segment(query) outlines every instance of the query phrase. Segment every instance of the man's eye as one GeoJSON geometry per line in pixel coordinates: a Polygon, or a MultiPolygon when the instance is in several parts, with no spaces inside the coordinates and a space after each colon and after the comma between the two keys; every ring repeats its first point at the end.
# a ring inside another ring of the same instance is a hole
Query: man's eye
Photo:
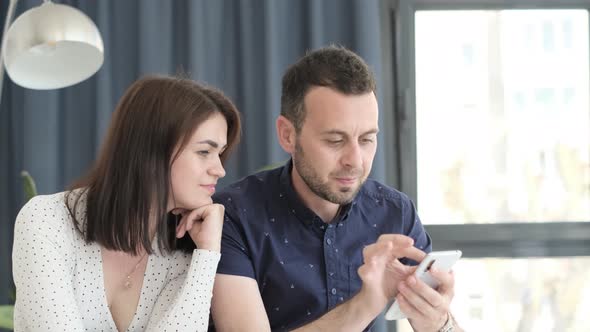
{"type": "Polygon", "coordinates": [[[340,140],[327,140],[327,143],[332,145],[336,145],[341,143],[344,141],[340,140]]]}

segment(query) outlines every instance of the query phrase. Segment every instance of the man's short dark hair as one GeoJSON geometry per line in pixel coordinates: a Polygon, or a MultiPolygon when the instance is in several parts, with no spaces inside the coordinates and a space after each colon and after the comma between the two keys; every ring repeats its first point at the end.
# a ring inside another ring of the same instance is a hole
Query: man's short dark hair
{"type": "Polygon", "coordinates": [[[358,95],[376,91],[376,86],[374,74],[362,58],[353,52],[343,47],[329,46],[308,53],[297,62],[288,68],[282,79],[281,114],[292,122],[297,132],[301,130],[305,117],[304,98],[309,89],[315,86],[328,87],[347,95],[358,95]]]}

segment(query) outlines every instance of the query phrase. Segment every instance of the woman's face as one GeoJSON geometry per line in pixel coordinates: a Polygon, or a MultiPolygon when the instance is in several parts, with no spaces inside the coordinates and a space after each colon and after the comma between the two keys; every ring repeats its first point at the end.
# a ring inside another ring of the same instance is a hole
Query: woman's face
{"type": "Polygon", "coordinates": [[[168,204],[168,211],[175,209],[182,209],[191,210],[212,203],[211,197],[214,193],[217,180],[226,174],[219,157],[227,145],[227,123],[223,115],[217,112],[213,114],[194,131],[188,142],[171,165],[171,192],[168,204]]]}

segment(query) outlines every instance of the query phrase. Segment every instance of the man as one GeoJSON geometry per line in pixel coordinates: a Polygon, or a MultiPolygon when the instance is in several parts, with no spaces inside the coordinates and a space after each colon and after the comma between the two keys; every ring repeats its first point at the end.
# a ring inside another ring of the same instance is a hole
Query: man
{"type": "Polygon", "coordinates": [[[214,322],[218,331],[267,331],[271,330],[322,331],[359,331],[370,328],[372,322],[395,296],[416,331],[452,330],[453,320],[448,312],[453,293],[454,280],[451,273],[432,272],[442,285],[436,291],[410,275],[416,267],[406,266],[421,260],[431,249],[431,241],[418,218],[413,204],[405,194],[368,178],[377,147],[378,115],[374,76],[364,61],[351,51],[336,47],[328,47],[308,54],[287,70],[282,81],[281,114],[276,123],[279,144],[293,157],[284,167],[252,175],[230,186],[215,196],[216,202],[225,204],[226,210],[220,262],[215,283],[212,310],[214,322]]]}

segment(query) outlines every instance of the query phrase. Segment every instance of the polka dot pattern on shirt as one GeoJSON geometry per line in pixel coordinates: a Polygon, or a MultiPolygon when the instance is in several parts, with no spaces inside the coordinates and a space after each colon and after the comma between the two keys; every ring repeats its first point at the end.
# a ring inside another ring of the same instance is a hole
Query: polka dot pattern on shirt
{"type": "MultiPolygon", "coordinates": [[[[117,331],[108,307],[104,286],[100,246],[95,243],[87,244],[75,228],[65,204],[65,192],[52,195],[34,197],[22,208],[16,220],[13,253],[13,275],[17,290],[14,318],[15,331],[117,331]]],[[[196,250],[191,254],[178,252],[165,256],[158,252],[149,256],[139,302],[134,316],[127,331],[165,331],[170,330],[207,331],[214,276],[221,254],[205,250],[196,250]]],[[[83,211],[77,211],[77,218],[83,217],[83,211]]],[[[83,197],[79,204],[86,204],[83,197]]]]}

